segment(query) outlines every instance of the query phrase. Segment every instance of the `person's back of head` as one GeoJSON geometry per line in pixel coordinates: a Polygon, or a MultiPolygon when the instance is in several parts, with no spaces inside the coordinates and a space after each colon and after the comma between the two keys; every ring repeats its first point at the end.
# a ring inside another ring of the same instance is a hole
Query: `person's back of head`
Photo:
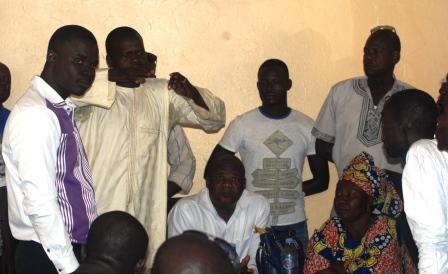
{"type": "Polygon", "coordinates": [[[143,267],[146,259],[146,252],[149,238],[147,233],[144,228],[137,219],[127,213],[119,211],[113,211],[102,214],[93,222],[88,235],[86,247],[86,264],[99,265],[103,265],[111,267],[121,274],[134,273],[134,270],[143,267]]]}
{"type": "Polygon", "coordinates": [[[430,139],[434,138],[437,123],[438,109],[435,100],[427,93],[423,91],[415,89],[409,89],[393,94],[386,103],[382,112],[383,128],[383,139],[386,152],[392,157],[404,157],[412,144],[421,139],[430,139]]]}
{"type": "Polygon", "coordinates": [[[236,273],[229,259],[224,252],[219,246],[203,236],[187,233],[169,239],[160,247],[155,256],[154,264],[151,273],[154,274],[170,274],[174,273],[179,274],[229,274],[236,273]]]}

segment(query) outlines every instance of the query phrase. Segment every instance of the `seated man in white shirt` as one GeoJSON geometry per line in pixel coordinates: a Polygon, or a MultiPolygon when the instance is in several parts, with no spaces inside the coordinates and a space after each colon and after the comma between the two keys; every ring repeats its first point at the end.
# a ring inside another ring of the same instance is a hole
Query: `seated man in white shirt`
{"type": "Polygon", "coordinates": [[[174,207],[169,214],[168,219],[168,237],[172,237],[178,235],[187,230],[196,230],[205,232],[214,236],[219,237],[235,245],[236,250],[240,258],[243,259],[242,267],[248,263],[249,272],[251,268],[256,274],[255,254],[260,240],[258,234],[253,233],[253,226],[265,227],[269,225],[269,202],[262,196],[245,190],[245,170],[241,161],[233,155],[223,155],[210,162],[206,182],[207,187],[197,194],[180,200],[174,207]]]}

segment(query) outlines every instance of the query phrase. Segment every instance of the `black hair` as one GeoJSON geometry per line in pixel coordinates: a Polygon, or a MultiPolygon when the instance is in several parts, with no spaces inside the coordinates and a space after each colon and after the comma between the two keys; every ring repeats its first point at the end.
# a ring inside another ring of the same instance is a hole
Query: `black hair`
{"type": "Polygon", "coordinates": [[[407,89],[392,95],[386,103],[385,107],[393,111],[394,116],[400,124],[412,124],[412,130],[422,136],[422,137],[432,139],[436,130],[438,111],[437,105],[434,99],[426,92],[416,89],[407,89]]]}
{"type": "Polygon", "coordinates": [[[130,27],[126,26],[122,26],[114,29],[108,35],[105,42],[106,52],[109,56],[113,55],[114,51],[114,45],[116,45],[117,41],[121,41],[125,38],[137,38],[142,39],[139,33],[134,29],[130,27]]]}
{"type": "Polygon", "coordinates": [[[232,265],[229,259],[223,250],[218,245],[207,238],[191,234],[183,234],[169,239],[162,244],[156,253],[152,270],[152,274],[190,273],[191,269],[195,269],[195,273],[202,273],[206,274],[210,273],[219,274],[229,274],[234,273],[232,265]]]}
{"type": "Polygon", "coordinates": [[[370,35],[369,39],[377,39],[384,42],[388,43],[391,47],[393,51],[397,51],[400,52],[401,50],[401,44],[400,39],[397,34],[397,33],[391,30],[387,29],[381,29],[374,32],[370,35]]]}
{"type": "Polygon", "coordinates": [[[49,41],[48,47],[48,51],[53,51],[57,52],[61,47],[75,40],[81,40],[89,42],[93,44],[97,45],[97,41],[95,37],[92,32],[85,28],[81,26],[77,25],[68,25],[61,27],[54,32],[49,41]]]}
{"type": "Polygon", "coordinates": [[[228,154],[223,154],[213,159],[209,159],[209,161],[206,166],[204,173],[204,178],[207,179],[211,176],[212,176],[219,171],[225,166],[230,166],[234,169],[236,170],[244,176],[245,174],[245,169],[243,164],[240,159],[235,156],[236,155],[228,154]]]}
{"type": "Polygon", "coordinates": [[[286,63],[279,59],[268,59],[262,63],[258,71],[259,72],[263,69],[269,67],[274,67],[279,68],[284,71],[287,77],[289,78],[289,71],[287,66],[286,63]]]}
{"type": "Polygon", "coordinates": [[[149,239],[146,230],[136,218],[125,212],[119,211],[112,211],[100,215],[93,223],[88,234],[86,248],[86,252],[87,256],[86,261],[94,261],[96,260],[105,261],[126,271],[134,269],[139,260],[145,258],[148,243],[149,239]]]}

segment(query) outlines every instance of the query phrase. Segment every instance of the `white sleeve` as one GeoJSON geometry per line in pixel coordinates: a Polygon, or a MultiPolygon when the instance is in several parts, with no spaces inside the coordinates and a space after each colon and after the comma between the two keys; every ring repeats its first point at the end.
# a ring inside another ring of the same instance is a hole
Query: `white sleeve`
{"type": "Polygon", "coordinates": [[[243,135],[243,128],[242,130],[241,125],[240,118],[238,117],[232,121],[227,128],[222,138],[218,144],[227,150],[228,150],[235,153],[239,151],[243,141],[244,140],[243,135]]]}
{"type": "Polygon", "coordinates": [[[196,161],[187,138],[183,130],[180,126],[176,125],[170,133],[168,140],[168,162],[170,166],[170,170],[168,178],[168,181],[171,181],[177,184],[182,190],[181,194],[188,194],[192,187],[194,175],[195,175],[196,161]]]}
{"type": "Polygon", "coordinates": [[[184,201],[180,200],[176,204],[171,210],[168,216],[167,227],[168,225],[168,231],[167,233],[169,238],[182,234],[186,230],[194,229],[194,222],[191,217],[190,213],[185,204],[184,201]]]}
{"type": "Polygon", "coordinates": [[[322,106],[314,126],[312,130],[312,134],[317,138],[329,143],[334,143],[336,134],[336,121],[334,95],[335,91],[333,87],[330,91],[323,105],[322,106]]]}
{"type": "Polygon", "coordinates": [[[202,97],[209,110],[207,110],[195,104],[193,100],[179,95],[172,90],[169,90],[170,102],[171,105],[170,112],[171,119],[177,120],[177,123],[192,126],[198,126],[202,128],[206,131],[216,131],[225,125],[225,118],[226,114],[224,102],[219,98],[206,89],[196,87],[196,88],[202,97]]]}
{"type": "Polygon", "coordinates": [[[61,133],[57,119],[52,113],[46,112],[41,109],[30,110],[15,119],[15,123],[9,126],[11,130],[8,137],[11,149],[11,154],[18,167],[19,187],[24,196],[22,205],[25,213],[28,217],[46,253],[60,273],[72,273],[79,265],[73,252],[72,245],[65,227],[58,203],[56,185],[55,187],[57,152],[61,133]]]}
{"type": "Polygon", "coordinates": [[[404,203],[406,215],[412,234],[418,248],[419,254],[419,262],[418,266],[420,274],[439,273],[448,273],[448,266],[447,217],[447,198],[445,190],[441,185],[447,182],[445,178],[440,178],[440,174],[435,164],[435,157],[423,147],[413,145],[408,153],[406,163],[403,174],[403,191],[405,203],[404,203]]]}

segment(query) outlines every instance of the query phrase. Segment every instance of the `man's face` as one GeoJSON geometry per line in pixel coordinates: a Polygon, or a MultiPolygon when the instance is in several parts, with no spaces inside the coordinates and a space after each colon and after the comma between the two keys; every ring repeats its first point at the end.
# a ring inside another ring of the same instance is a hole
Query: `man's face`
{"type": "Polygon", "coordinates": [[[445,100],[445,103],[440,114],[439,114],[436,133],[436,137],[438,144],[438,148],[439,150],[448,151],[448,100],[445,100]]]}
{"type": "Polygon", "coordinates": [[[356,220],[365,214],[368,208],[369,198],[367,194],[360,188],[355,184],[351,182],[340,180],[337,185],[334,201],[335,210],[337,214],[343,221],[350,222],[356,220]]]}
{"type": "Polygon", "coordinates": [[[391,106],[386,103],[386,104],[382,112],[382,133],[383,147],[389,157],[395,158],[404,156],[407,152],[408,148],[408,143],[403,129],[405,125],[401,125],[397,120],[395,116],[395,113],[391,106]]]}
{"type": "Polygon", "coordinates": [[[259,91],[259,95],[262,102],[263,106],[276,105],[286,102],[287,92],[291,87],[291,81],[283,70],[279,68],[275,67],[265,67],[260,70],[258,74],[258,79],[257,86],[259,91]]]}
{"type": "Polygon", "coordinates": [[[208,179],[207,186],[209,190],[210,199],[212,200],[213,204],[223,208],[228,208],[234,206],[240,198],[245,187],[245,179],[244,174],[234,169],[230,166],[222,166],[221,170],[213,172],[212,176],[208,179]]]}
{"type": "Polygon", "coordinates": [[[367,41],[364,48],[363,63],[364,71],[366,76],[370,77],[380,75],[386,73],[393,72],[394,66],[398,61],[397,57],[399,53],[393,50],[390,44],[381,39],[374,37],[370,36],[367,41]]]}
{"type": "Polygon", "coordinates": [[[4,65],[0,63],[0,103],[2,104],[8,99],[10,95],[11,81],[11,75],[9,69],[4,65]]]}
{"type": "Polygon", "coordinates": [[[54,58],[52,61],[54,68],[54,75],[58,90],[62,91],[67,96],[71,95],[82,96],[91,86],[95,78],[95,70],[98,64],[98,48],[96,43],[94,43],[80,39],[76,39],[61,46],[59,50],[55,54],[54,58]]]}
{"type": "Polygon", "coordinates": [[[135,69],[137,70],[146,68],[149,66],[147,56],[145,51],[143,42],[140,36],[136,36],[132,37],[127,37],[118,41],[113,47],[113,51],[111,56],[108,56],[108,64],[111,68],[122,69],[135,69]]]}

